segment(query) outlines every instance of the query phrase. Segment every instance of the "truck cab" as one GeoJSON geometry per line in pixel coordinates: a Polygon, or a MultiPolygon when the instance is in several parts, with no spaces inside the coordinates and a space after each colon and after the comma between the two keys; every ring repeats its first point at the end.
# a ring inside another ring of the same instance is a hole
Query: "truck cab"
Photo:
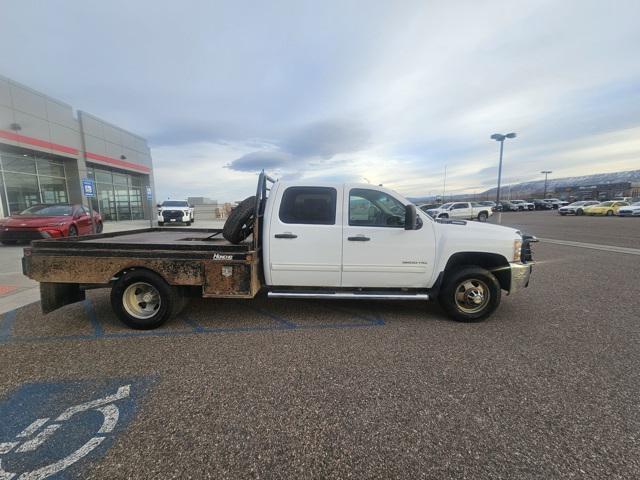
{"type": "MultiPolygon", "coordinates": [[[[298,183],[276,182],[266,202],[262,229],[263,267],[266,288],[272,297],[356,298],[361,297],[420,299],[438,297],[443,289],[452,289],[451,285],[468,274],[483,278],[457,284],[457,298],[464,303],[472,294],[482,298],[481,305],[491,296],[499,302],[499,289],[513,292],[527,285],[531,269],[530,256],[523,257],[523,235],[515,229],[494,225],[450,219],[434,219],[396,192],[382,187],[365,184],[298,183]]],[[[468,309],[456,318],[471,318],[482,310],[468,309]]],[[[448,207],[460,205],[473,209],[469,202],[455,202],[448,207]]],[[[532,238],[526,237],[526,249],[532,238]]],[[[465,218],[475,215],[466,211],[465,218]]]]}

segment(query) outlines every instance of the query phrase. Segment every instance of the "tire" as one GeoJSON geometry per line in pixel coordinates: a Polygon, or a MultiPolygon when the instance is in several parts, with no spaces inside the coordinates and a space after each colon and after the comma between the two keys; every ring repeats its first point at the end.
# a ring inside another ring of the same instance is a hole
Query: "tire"
{"type": "Polygon", "coordinates": [[[475,322],[483,320],[490,316],[500,304],[501,298],[501,290],[499,282],[493,274],[487,270],[476,266],[463,266],[455,269],[446,275],[444,283],[439,296],[439,303],[451,319],[462,322],[475,322]],[[478,290],[483,291],[482,298],[483,305],[477,305],[472,302],[473,298],[478,298],[478,290]]]}
{"type": "Polygon", "coordinates": [[[175,315],[186,305],[186,298],[182,289],[168,285],[158,274],[147,270],[134,270],[129,271],[117,280],[111,290],[110,298],[113,311],[123,323],[133,329],[146,330],[158,328],[175,315]],[[142,296],[148,294],[150,298],[145,302],[142,296]]]}
{"type": "Polygon", "coordinates": [[[67,237],[68,236],[69,238],[73,237],[77,237],[78,236],[78,232],[77,228],[73,225],[72,224],[69,228],[67,237]]]}
{"type": "Polygon", "coordinates": [[[158,222],[158,226],[160,227],[164,226],[164,222],[158,222]]]}
{"type": "Polygon", "coordinates": [[[582,216],[584,213],[585,212],[581,209],[579,209],[576,211],[576,215],[578,216],[582,216]]]}
{"type": "Polygon", "coordinates": [[[565,216],[566,214],[567,213],[561,212],[559,212],[561,216],[565,216]]]}
{"type": "Polygon", "coordinates": [[[225,223],[223,229],[223,237],[231,243],[237,244],[243,241],[252,233],[255,215],[255,208],[256,196],[251,196],[242,201],[230,214],[225,223]]]}
{"type": "Polygon", "coordinates": [[[613,216],[614,214],[615,213],[611,210],[609,210],[608,212],[607,210],[606,216],[613,216]]]}
{"type": "Polygon", "coordinates": [[[187,226],[191,226],[192,222],[193,221],[187,221],[185,225],[187,226]]]}
{"type": "Polygon", "coordinates": [[[96,232],[97,234],[101,234],[103,231],[103,224],[102,222],[98,222],[96,225],[96,232]]]}
{"type": "Polygon", "coordinates": [[[480,212],[477,218],[479,222],[486,222],[488,217],[487,213],[485,212],[480,212]]]}

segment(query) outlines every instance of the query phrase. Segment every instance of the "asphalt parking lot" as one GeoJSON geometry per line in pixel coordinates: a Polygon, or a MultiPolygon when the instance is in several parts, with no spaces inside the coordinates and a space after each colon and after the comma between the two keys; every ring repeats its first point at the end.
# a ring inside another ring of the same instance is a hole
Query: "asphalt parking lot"
{"type": "Polygon", "coordinates": [[[508,478],[638,478],[640,474],[640,304],[637,300],[640,275],[640,220],[633,218],[564,218],[552,212],[503,213],[502,224],[515,226],[543,238],[602,246],[598,248],[543,242],[534,246],[535,269],[530,288],[516,296],[505,297],[497,314],[481,324],[459,324],[447,319],[436,304],[325,302],[301,300],[193,300],[181,315],[158,331],[140,332],[124,328],[111,313],[107,290],[90,291],[87,300],[42,317],[37,303],[4,314],[0,321],[0,478],[12,478],[10,473],[33,472],[19,478],[460,478],[483,479],[508,478]]]}

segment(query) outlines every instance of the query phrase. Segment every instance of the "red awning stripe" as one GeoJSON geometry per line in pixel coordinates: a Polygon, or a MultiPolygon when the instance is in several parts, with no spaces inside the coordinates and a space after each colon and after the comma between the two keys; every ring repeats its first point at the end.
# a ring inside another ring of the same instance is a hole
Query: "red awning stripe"
{"type": "Polygon", "coordinates": [[[0,130],[0,138],[2,138],[17,142],[49,149],[78,156],[79,150],[75,148],[41,140],[35,138],[22,135],[13,132],[4,130],[0,130]]]}
{"type": "MultiPolygon", "coordinates": [[[[36,146],[74,155],[79,155],[79,150],[75,148],[50,142],[44,141],[39,139],[18,134],[12,131],[0,130],[0,137],[9,140],[29,145],[36,146]]],[[[150,173],[151,169],[145,166],[106,156],[89,152],[86,152],[86,157],[104,163],[117,167],[129,170],[133,170],[144,173],[150,173]]]]}
{"type": "Polygon", "coordinates": [[[145,166],[106,156],[89,152],[86,152],[86,156],[88,159],[92,159],[115,166],[121,168],[131,170],[135,170],[139,172],[145,173],[149,173],[151,169],[145,166]]]}

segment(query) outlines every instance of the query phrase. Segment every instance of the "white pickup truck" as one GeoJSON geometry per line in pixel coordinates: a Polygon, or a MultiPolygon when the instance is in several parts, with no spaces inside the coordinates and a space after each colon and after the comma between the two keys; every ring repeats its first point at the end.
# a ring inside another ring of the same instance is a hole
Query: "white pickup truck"
{"type": "Polygon", "coordinates": [[[450,202],[442,205],[438,208],[427,210],[427,213],[434,218],[438,219],[439,218],[445,219],[449,218],[454,219],[473,220],[477,220],[485,223],[489,217],[493,214],[492,209],[488,206],[478,204],[474,202],[450,202]]]}
{"type": "Polygon", "coordinates": [[[182,223],[188,226],[195,222],[194,207],[192,206],[186,201],[167,200],[162,203],[157,205],[158,210],[157,217],[158,226],[162,226],[166,223],[182,223]]]}
{"type": "Polygon", "coordinates": [[[269,297],[301,298],[422,301],[437,299],[450,317],[462,321],[478,321],[490,315],[499,306],[502,292],[514,293],[528,286],[532,265],[531,243],[536,239],[512,228],[482,223],[450,219],[435,219],[415,207],[411,202],[392,190],[368,184],[317,183],[308,181],[286,182],[275,181],[263,173],[259,178],[256,195],[245,199],[230,215],[223,230],[189,229],[148,229],[88,236],[77,239],[39,240],[24,250],[23,267],[24,274],[41,283],[42,308],[45,313],[66,304],[84,299],[84,289],[110,287],[112,307],[121,320],[131,327],[145,329],[158,327],[184,306],[186,298],[195,295],[210,298],[251,298],[265,290],[269,297]]]}

